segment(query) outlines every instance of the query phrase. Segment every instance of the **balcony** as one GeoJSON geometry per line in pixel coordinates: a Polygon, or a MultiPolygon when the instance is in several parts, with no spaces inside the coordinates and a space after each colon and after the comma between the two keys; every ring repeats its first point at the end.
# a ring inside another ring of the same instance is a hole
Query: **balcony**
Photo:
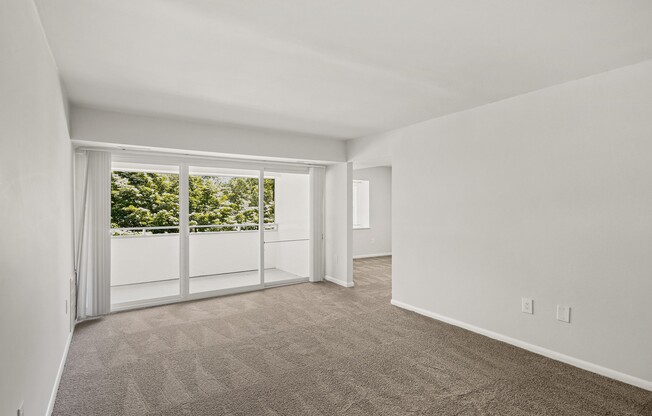
{"type": "MultiPolygon", "coordinates": [[[[111,288],[112,304],[116,306],[132,304],[144,300],[180,296],[180,242],[179,227],[114,228],[111,243],[111,288]]],[[[217,293],[239,288],[253,287],[260,284],[258,264],[260,242],[257,224],[235,224],[230,225],[190,226],[188,260],[190,294],[217,293]]],[[[306,280],[309,274],[309,255],[310,243],[308,238],[296,238],[297,234],[275,223],[265,225],[265,285],[271,285],[306,280]]]]}

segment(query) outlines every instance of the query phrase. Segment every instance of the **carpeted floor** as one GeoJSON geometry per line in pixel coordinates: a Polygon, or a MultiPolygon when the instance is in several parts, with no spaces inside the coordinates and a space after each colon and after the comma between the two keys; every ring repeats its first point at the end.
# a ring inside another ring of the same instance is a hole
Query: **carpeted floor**
{"type": "Polygon", "coordinates": [[[80,324],[75,332],[56,401],[54,415],[338,415],[574,415],[652,415],[652,393],[584,371],[389,305],[391,257],[354,261],[355,288],[346,289],[330,283],[302,284],[244,294],[115,314],[101,320],[80,324]]]}

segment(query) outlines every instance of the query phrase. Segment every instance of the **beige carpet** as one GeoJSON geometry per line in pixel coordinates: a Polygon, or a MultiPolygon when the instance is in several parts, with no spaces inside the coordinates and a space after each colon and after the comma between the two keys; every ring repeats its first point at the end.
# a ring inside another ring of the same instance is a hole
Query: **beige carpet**
{"type": "Polygon", "coordinates": [[[347,289],[328,283],[292,285],[258,292],[116,314],[101,320],[80,324],[76,330],[58,393],[54,415],[66,415],[360,415],[652,415],[652,393],[596,375],[389,305],[391,257],[355,261],[355,288],[347,289]]]}

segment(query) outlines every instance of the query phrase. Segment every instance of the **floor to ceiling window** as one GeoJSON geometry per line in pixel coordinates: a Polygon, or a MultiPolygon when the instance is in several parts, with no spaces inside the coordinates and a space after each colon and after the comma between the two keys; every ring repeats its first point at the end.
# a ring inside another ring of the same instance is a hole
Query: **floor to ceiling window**
{"type": "Polygon", "coordinates": [[[264,274],[265,284],[276,284],[289,280],[305,278],[309,277],[310,264],[310,177],[306,174],[281,172],[268,169],[265,173],[265,193],[275,193],[275,227],[265,227],[264,240],[266,269],[264,274]]]}
{"type": "Polygon", "coordinates": [[[131,305],[145,300],[178,296],[180,292],[179,250],[180,246],[179,209],[179,166],[127,163],[113,163],[111,183],[111,294],[112,304],[131,305]]]}
{"type": "MultiPolygon", "coordinates": [[[[230,169],[192,166],[189,169],[189,293],[198,293],[245,287],[254,287],[261,284],[259,269],[259,170],[230,169]]],[[[264,202],[265,222],[274,228],[274,204],[273,181],[271,179],[271,192],[265,195],[264,202]]]]}
{"type": "Polygon", "coordinates": [[[311,241],[311,176],[308,168],[299,166],[287,168],[248,164],[206,162],[202,163],[150,164],[115,158],[112,167],[111,222],[112,228],[111,255],[111,284],[112,310],[118,310],[159,303],[261,289],[267,286],[307,281],[311,273],[313,257],[311,241]]]}

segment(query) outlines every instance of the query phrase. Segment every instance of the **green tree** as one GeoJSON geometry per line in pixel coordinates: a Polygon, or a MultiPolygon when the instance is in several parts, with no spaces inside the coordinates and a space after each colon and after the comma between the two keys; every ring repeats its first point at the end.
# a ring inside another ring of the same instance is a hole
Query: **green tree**
{"type": "MultiPolygon", "coordinates": [[[[179,175],[173,174],[113,171],[112,176],[112,228],[153,227],[179,227],[179,175]]],[[[189,179],[189,225],[219,225],[258,224],[258,178],[192,175],[189,179]]],[[[264,217],[266,223],[274,223],[274,179],[266,178],[264,182],[264,217]]],[[[220,227],[218,228],[197,228],[196,231],[234,231],[236,227],[220,227]]],[[[152,233],[177,233],[177,228],[162,230],[151,230],[152,233]]],[[[257,229],[257,226],[248,226],[241,229],[257,229]]]]}

